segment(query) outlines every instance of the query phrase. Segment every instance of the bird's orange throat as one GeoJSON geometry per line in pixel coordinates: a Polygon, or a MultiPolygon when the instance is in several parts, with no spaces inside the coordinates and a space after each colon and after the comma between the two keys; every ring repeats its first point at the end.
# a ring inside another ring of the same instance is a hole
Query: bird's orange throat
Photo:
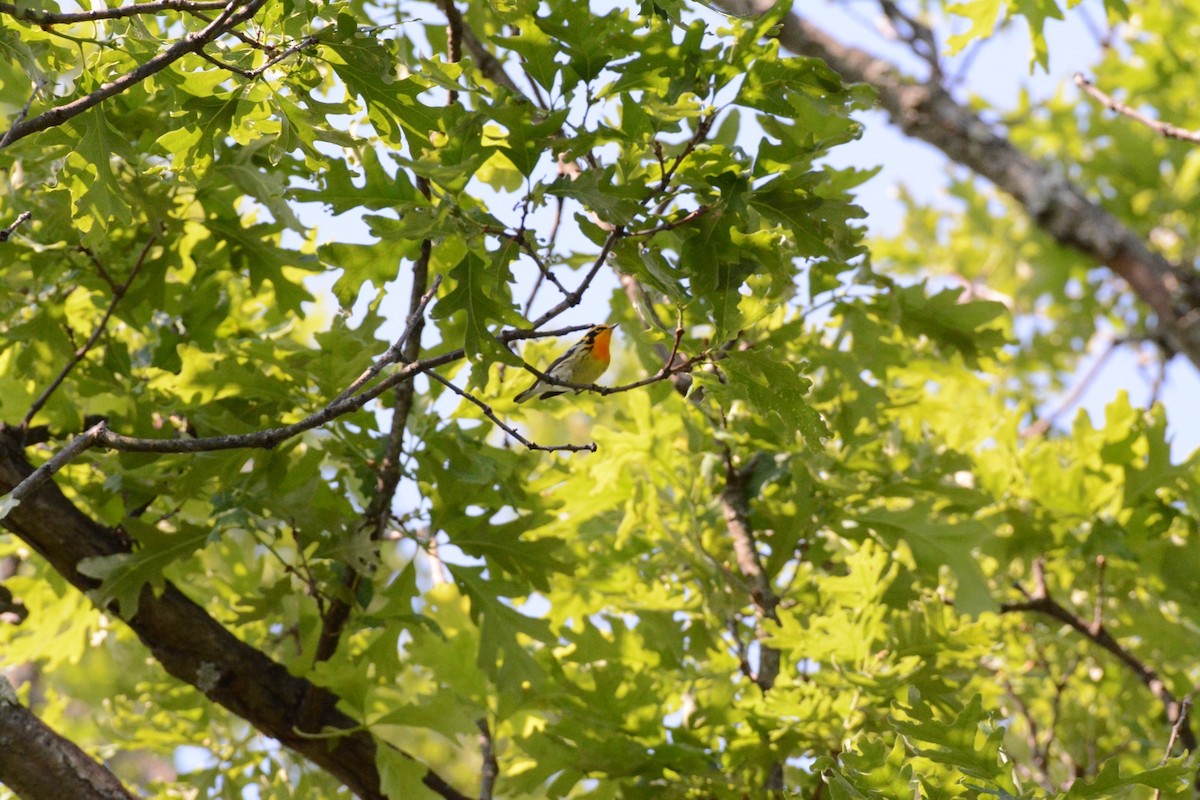
{"type": "Polygon", "coordinates": [[[610,360],[610,343],[613,331],[612,328],[607,328],[598,332],[595,337],[592,353],[595,358],[606,362],[610,360]]]}

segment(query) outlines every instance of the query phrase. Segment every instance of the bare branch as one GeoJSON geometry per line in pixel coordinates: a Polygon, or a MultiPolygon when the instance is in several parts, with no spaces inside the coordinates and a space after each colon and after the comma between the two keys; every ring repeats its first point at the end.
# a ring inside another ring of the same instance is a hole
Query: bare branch
{"type": "Polygon", "coordinates": [[[1106,558],[1099,554],[1096,558],[1097,572],[1097,589],[1093,607],[1093,618],[1089,629],[1094,635],[1103,629],[1103,612],[1105,593],[1105,576],[1106,558]]]}
{"type": "Polygon", "coordinates": [[[608,255],[621,237],[624,235],[624,228],[618,227],[609,232],[603,245],[592,266],[577,289],[567,295],[562,301],[539,317],[530,326],[535,329],[567,310],[577,305],[606,260],[608,255]]]}
{"type": "MultiPolygon", "coordinates": [[[[1191,707],[1195,696],[1200,686],[1196,686],[1181,700],[1181,709],[1178,717],[1172,726],[1162,759],[1160,761],[1160,766],[1165,766],[1171,756],[1181,732],[1189,725],[1191,707]]],[[[1162,794],[1161,788],[1157,788],[1152,796],[1154,800],[1161,800],[1162,794]]],[[[1194,787],[1200,778],[1200,776],[1193,783],[1194,787]]]]}
{"type": "Polygon", "coordinates": [[[1179,740],[1181,732],[1188,724],[1190,713],[1190,709],[1194,699],[1195,693],[1195,689],[1181,700],[1181,709],[1177,719],[1172,727],[1164,753],[1163,757],[1160,764],[1164,765],[1170,757],[1176,743],[1179,740]]]}
{"type": "Polygon", "coordinates": [[[532,244],[525,235],[523,231],[515,233],[505,230],[499,230],[490,226],[484,226],[482,230],[486,234],[490,234],[514,243],[527,255],[531,258],[539,269],[540,275],[538,279],[539,284],[543,278],[548,280],[565,296],[571,294],[550,270],[548,266],[532,244]]]}
{"type": "MultiPolygon", "coordinates": [[[[373,541],[379,541],[383,536],[401,475],[400,464],[403,440],[413,400],[413,385],[411,380],[397,385],[389,434],[375,472],[375,492],[362,520],[373,541]]],[[[410,311],[403,333],[378,362],[340,394],[338,398],[346,398],[387,364],[397,360],[415,361],[419,354],[421,333],[424,325],[424,311],[440,285],[440,275],[435,278],[432,286],[426,289],[433,243],[426,238],[422,241],[420,257],[413,263],[409,305],[410,311]]],[[[369,577],[375,565],[348,565],[341,583],[344,593],[335,596],[321,615],[321,626],[314,654],[314,663],[328,661],[336,652],[353,608],[352,598],[357,596],[361,582],[369,577]]],[[[320,705],[321,695],[313,685],[306,693],[299,710],[297,728],[304,731],[317,731],[317,724],[325,710],[320,705]]]]}
{"type": "MultiPolygon", "coordinates": [[[[0,230],[0,242],[4,242],[8,241],[15,229],[30,219],[32,215],[28,210],[20,213],[14,222],[6,228],[0,230]]],[[[3,143],[0,143],[0,147],[2,147],[3,143]]]]}
{"type": "Polygon", "coordinates": [[[202,49],[196,52],[200,57],[219,68],[233,73],[247,79],[252,79],[251,71],[243,69],[221,61],[202,49]]]}
{"type": "Polygon", "coordinates": [[[114,312],[117,305],[124,297],[141,270],[156,238],[152,234],[143,247],[133,267],[124,283],[114,288],[112,297],[105,311],[86,342],[73,353],[72,357],[59,373],[34,401],[19,425],[20,430],[27,430],[32,419],[41,409],[73,370],[87,355],[103,333],[114,312]]]}
{"type": "MultiPolygon", "coordinates": [[[[402,368],[370,388],[358,394],[343,392],[337,399],[296,423],[249,433],[197,438],[165,439],[130,437],[105,429],[96,438],[94,445],[127,452],[180,453],[193,452],[205,452],[233,449],[269,449],[292,437],[321,426],[332,420],[361,408],[387,391],[421,374],[461,359],[466,353],[460,348],[440,355],[405,364],[402,368]]],[[[500,342],[565,335],[592,327],[588,325],[577,325],[549,331],[527,330],[508,330],[496,335],[500,342]]],[[[374,366],[354,382],[359,387],[369,379],[366,373],[377,374],[379,370],[374,366]]],[[[584,387],[605,393],[611,391],[605,387],[584,387]]]]}
{"type": "MultiPolygon", "coordinates": [[[[387,444],[377,470],[375,492],[366,516],[373,540],[382,539],[400,478],[400,465],[404,433],[407,429],[414,398],[414,386],[411,380],[397,385],[393,406],[393,414],[387,444]]],[[[424,310],[440,283],[440,275],[435,278],[433,286],[427,290],[429,279],[429,266],[433,249],[433,242],[426,238],[422,242],[420,255],[413,265],[409,305],[410,312],[404,335],[389,349],[389,353],[396,351],[399,361],[411,363],[417,360],[421,350],[421,337],[425,323],[424,310]]]]}
{"type": "Polygon", "coordinates": [[[42,113],[32,119],[17,121],[0,139],[0,143],[6,146],[26,136],[59,125],[150,77],[186,55],[200,51],[210,42],[251,17],[263,6],[266,0],[251,0],[240,7],[235,0],[231,0],[223,8],[222,13],[201,31],[184,36],[169,48],[112,81],[106,82],[97,90],[85,96],[42,113]]]}
{"type": "Polygon", "coordinates": [[[491,406],[451,382],[434,371],[428,371],[427,376],[445,386],[461,397],[477,406],[488,419],[530,450],[551,452],[556,451],[581,452],[581,451],[596,452],[597,446],[594,442],[584,445],[540,445],[526,438],[513,428],[498,418],[491,406]]]}
{"type": "MultiPolygon", "coordinates": [[[[97,444],[116,450],[130,452],[183,453],[250,448],[269,449],[297,435],[321,426],[336,418],[358,410],[390,389],[418,375],[461,359],[466,353],[460,348],[440,355],[406,364],[399,370],[363,392],[337,400],[293,424],[244,434],[184,439],[160,439],[128,437],[106,429],[99,438],[97,444]]],[[[503,332],[496,338],[502,342],[556,335],[577,331],[591,326],[574,326],[557,331],[514,330],[503,332]]],[[[606,387],[593,387],[603,393],[606,387]]]]}
{"type": "MultiPolygon", "coordinates": [[[[451,63],[457,63],[461,60],[462,50],[462,41],[465,27],[463,19],[455,5],[455,0],[439,0],[439,4],[442,8],[447,18],[447,60],[451,63]]],[[[458,104],[458,92],[450,89],[447,96],[447,106],[458,104]]]]}
{"type": "MultiPolygon", "coordinates": [[[[753,527],[750,521],[750,500],[748,482],[754,463],[754,459],[740,469],[734,465],[732,453],[725,446],[724,455],[726,469],[725,484],[719,496],[720,502],[740,572],[750,585],[750,597],[755,607],[756,622],[755,633],[759,646],[758,671],[751,678],[763,693],[769,692],[774,686],[781,668],[781,651],[762,642],[765,632],[762,624],[764,620],[778,621],[777,609],[780,600],[761,561],[753,527]]],[[[775,760],[771,765],[764,786],[768,796],[773,796],[784,789],[782,761],[775,760]]]]}
{"type": "Polygon", "coordinates": [[[247,77],[253,79],[258,77],[275,65],[301,51],[317,44],[320,40],[318,36],[313,35],[305,37],[283,50],[279,52],[262,65],[246,73],[247,77]]]}
{"type": "Polygon", "coordinates": [[[1075,73],[1073,82],[1088,95],[1111,111],[1135,120],[1163,137],[1177,139],[1193,143],[1200,143],[1200,131],[1191,131],[1153,118],[1136,110],[1131,106],[1117,100],[1098,88],[1081,73],[1075,73]]]}

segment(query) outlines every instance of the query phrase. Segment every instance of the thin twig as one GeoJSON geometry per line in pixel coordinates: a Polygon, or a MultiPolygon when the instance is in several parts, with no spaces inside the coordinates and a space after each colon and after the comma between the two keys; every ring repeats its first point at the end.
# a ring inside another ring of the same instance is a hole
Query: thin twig
{"type": "MultiPolygon", "coordinates": [[[[25,120],[33,103],[41,92],[45,84],[44,79],[40,79],[35,82],[29,97],[15,118],[13,125],[17,125],[25,120]]],[[[0,139],[0,149],[3,149],[11,140],[13,128],[11,127],[0,139]]]]}
{"type": "Polygon", "coordinates": [[[300,40],[271,58],[261,66],[253,70],[249,70],[248,77],[252,78],[256,78],[263,74],[265,71],[278,63],[303,50],[320,42],[319,36],[311,35],[300,40]]]}
{"type": "Polygon", "coordinates": [[[230,31],[236,37],[250,46],[268,54],[269,58],[265,63],[256,68],[248,70],[240,68],[219,60],[202,50],[198,54],[215,65],[250,80],[256,79],[272,67],[295,54],[320,42],[320,37],[316,35],[308,35],[282,50],[277,46],[264,43],[256,40],[239,31],[230,31]]]}
{"type": "Polygon", "coordinates": [[[460,388],[433,370],[426,373],[428,377],[442,384],[464,399],[476,405],[488,419],[530,450],[551,452],[556,451],[579,452],[596,452],[598,446],[593,442],[583,445],[541,445],[530,440],[521,435],[518,431],[501,420],[490,406],[470,393],[460,388]]]}
{"type": "Polygon", "coordinates": [[[523,232],[515,233],[485,225],[482,229],[483,233],[496,236],[516,244],[521,250],[533,260],[540,272],[539,283],[542,278],[548,279],[565,296],[571,294],[553,273],[523,232]]]}
{"type": "Polygon", "coordinates": [[[1164,137],[1177,139],[1194,143],[1200,143],[1200,131],[1192,131],[1153,118],[1136,110],[1131,106],[1117,100],[1098,88],[1081,73],[1076,73],[1074,77],[1074,83],[1087,94],[1110,110],[1121,115],[1128,117],[1144,125],[1164,137]]]}
{"type": "Polygon", "coordinates": [[[1046,759],[1046,753],[1039,739],[1039,727],[1036,719],[1025,702],[1017,692],[1008,678],[1004,677],[1001,681],[1007,695],[1015,706],[1025,723],[1026,729],[1026,744],[1030,752],[1034,766],[1043,777],[1038,782],[1044,786],[1046,759]]]}
{"type": "Polygon", "coordinates": [[[1085,7],[1078,7],[1077,12],[1082,19],[1084,25],[1092,36],[1096,43],[1102,50],[1107,51],[1112,48],[1112,44],[1113,28],[1102,31],[1090,15],[1085,7]]]}
{"type": "Polygon", "coordinates": [[[222,61],[209,54],[203,49],[196,52],[200,57],[219,68],[233,73],[247,79],[252,79],[250,71],[232,65],[222,61]]]}
{"type": "Polygon", "coordinates": [[[1097,574],[1097,589],[1093,607],[1093,618],[1090,627],[1091,632],[1094,634],[1103,629],[1103,612],[1105,593],[1105,574],[1106,560],[1103,555],[1096,556],[1097,574]]]}
{"type": "Polygon", "coordinates": [[[1096,379],[1108,360],[1114,353],[1116,348],[1124,341],[1120,339],[1110,339],[1104,350],[1089,367],[1087,371],[1055,408],[1021,432],[1021,438],[1036,438],[1046,433],[1058,417],[1075,404],[1096,379]]]}
{"type": "MultiPolygon", "coordinates": [[[[655,373],[645,378],[629,383],[616,386],[603,386],[595,384],[582,384],[561,380],[541,371],[522,360],[522,367],[544,383],[559,386],[579,392],[589,392],[603,396],[626,392],[665,380],[677,374],[690,371],[696,364],[708,359],[714,350],[709,348],[696,355],[676,363],[668,361],[655,373]]],[[[676,351],[669,357],[673,359],[676,351]]]]}
{"type": "Polygon", "coordinates": [[[442,281],[442,275],[438,274],[429,288],[420,298],[416,306],[408,316],[403,332],[380,358],[342,391],[332,402],[336,404],[342,402],[375,377],[385,368],[399,359],[417,324],[417,320],[422,319],[429,302],[435,297],[442,281]]]}
{"type": "Polygon", "coordinates": [[[532,306],[542,286],[547,273],[540,270],[538,275],[527,298],[524,308],[523,314],[527,319],[531,311],[532,306]]]}
{"type": "MultiPolygon", "coordinates": [[[[529,98],[540,111],[549,111],[549,103],[543,95],[538,82],[531,74],[528,68],[528,60],[522,55],[518,54],[519,61],[524,75],[532,93],[532,97],[529,98]]],[[[519,30],[517,25],[511,25],[510,29],[514,31],[514,34],[519,35],[519,30]]]]}
{"type": "MultiPolygon", "coordinates": [[[[1170,758],[1180,734],[1190,717],[1190,709],[1197,691],[1200,687],[1195,687],[1181,700],[1179,717],[1172,726],[1162,759],[1160,761],[1160,767],[1165,765],[1170,758]]],[[[1161,800],[1162,794],[1161,788],[1157,788],[1153,795],[1153,800],[1161,800]]]]}
{"type": "Polygon", "coordinates": [[[80,245],[77,250],[83,253],[89,260],[96,269],[99,275],[114,293],[118,290],[119,285],[108,272],[103,264],[90,248],[80,245]]]}
{"type": "MultiPolygon", "coordinates": [[[[168,439],[130,437],[106,429],[99,438],[97,444],[115,450],[127,452],[177,453],[206,452],[234,449],[269,449],[293,437],[321,426],[337,418],[358,410],[387,391],[422,374],[464,358],[465,350],[458,348],[449,352],[405,364],[391,375],[357,394],[342,396],[296,423],[247,433],[198,438],[168,439]]],[[[583,325],[550,331],[524,330],[517,329],[500,332],[496,338],[503,343],[519,340],[563,335],[592,327],[583,325]]],[[[603,392],[606,387],[593,387],[603,392]]]]}
{"type": "Polygon", "coordinates": [[[660,225],[653,228],[638,231],[630,232],[626,235],[633,237],[648,237],[663,232],[673,230],[686,224],[702,216],[710,210],[708,206],[701,206],[680,218],[660,225]]]}
{"type": "Polygon", "coordinates": [[[118,304],[124,297],[141,270],[156,237],[152,235],[143,247],[138,258],[124,283],[114,288],[112,297],[103,315],[84,344],[75,350],[71,358],[63,367],[55,378],[34,401],[19,425],[19,429],[23,432],[27,430],[32,419],[44,406],[49,399],[65,380],[73,369],[85,358],[105,330],[118,304]]]}
{"type": "Polygon", "coordinates": [[[964,84],[974,63],[984,48],[984,40],[975,40],[966,48],[961,57],[957,59],[957,67],[954,74],[943,81],[943,86],[946,91],[951,91],[964,84]]]}
{"type": "MultiPolygon", "coordinates": [[[[565,198],[561,195],[556,198],[556,205],[547,240],[546,248],[547,258],[552,257],[555,249],[557,237],[560,229],[565,203],[565,198]]],[[[544,280],[549,274],[548,269],[541,269],[526,301],[524,309],[524,316],[528,318],[535,300],[544,280]]],[[[578,177],[578,170],[571,170],[565,169],[562,155],[560,153],[558,162],[560,174],[571,174],[573,179],[578,177]]]]}
{"type": "Polygon", "coordinates": [[[1187,723],[1191,706],[1195,695],[1195,689],[1181,700],[1181,710],[1178,718],[1172,727],[1162,760],[1159,765],[1164,765],[1168,761],[1176,743],[1179,738],[1182,727],[1187,723]]]}
{"type": "Polygon", "coordinates": [[[707,113],[699,119],[695,130],[681,153],[678,154],[670,166],[661,178],[658,189],[660,193],[665,191],[669,185],[675,173],[686,159],[699,145],[707,136],[716,119],[716,113],[707,113]]]}
{"type": "Polygon", "coordinates": [[[5,229],[0,230],[0,242],[4,242],[8,241],[15,229],[30,219],[32,215],[29,211],[22,211],[13,223],[5,229]]]}
{"type": "Polygon", "coordinates": [[[606,261],[608,255],[619,239],[625,235],[623,227],[618,227],[610,231],[592,266],[576,290],[570,293],[559,303],[540,316],[530,326],[535,329],[567,310],[577,305],[581,300],[584,293],[606,261]]]}

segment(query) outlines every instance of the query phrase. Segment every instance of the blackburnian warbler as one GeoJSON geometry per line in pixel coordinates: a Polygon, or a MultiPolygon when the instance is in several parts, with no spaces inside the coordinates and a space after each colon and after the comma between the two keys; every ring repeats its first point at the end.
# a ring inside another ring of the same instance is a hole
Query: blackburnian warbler
{"type": "MultiPolygon", "coordinates": [[[[597,325],[589,329],[582,339],[571,347],[544,371],[546,375],[560,381],[576,384],[591,384],[605,372],[610,362],[610,343],[614,325],[597,325]]],[[[570,389],[545,382],[538,378],[533,385],[515,397],[515,402],[522,403],[536,396],[540,399],[545,399],[566,393],[570,389]]]]}

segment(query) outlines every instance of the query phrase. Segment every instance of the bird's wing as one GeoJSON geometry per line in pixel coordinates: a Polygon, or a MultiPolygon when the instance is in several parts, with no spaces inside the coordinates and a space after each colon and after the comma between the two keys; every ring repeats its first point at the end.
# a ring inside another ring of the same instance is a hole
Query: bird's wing
{"type": "MultiPolygon", "coordinates": [[[[573,346],[556,359],[546,368],[542,370],[545,375],[558,378],[554,374],[554,370],[565,362],[574,355],[579,344],[573,346]]],[[[561,380],[564,378],[559,378],[561,380]]]]}

